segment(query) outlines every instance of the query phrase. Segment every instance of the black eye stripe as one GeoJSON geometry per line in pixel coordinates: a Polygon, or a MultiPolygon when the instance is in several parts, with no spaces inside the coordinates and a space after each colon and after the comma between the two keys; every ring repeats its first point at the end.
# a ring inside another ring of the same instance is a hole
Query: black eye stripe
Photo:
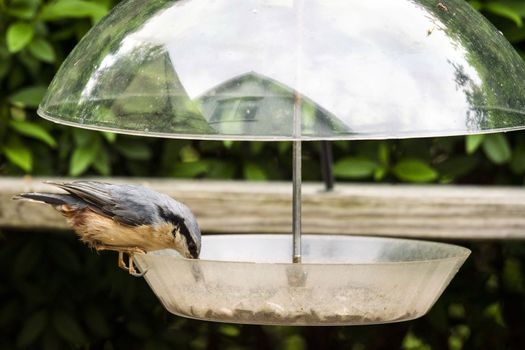
{"type": "Polygon", "coordinates": [[[169,210],[160,206],[157,206],[158,211],[161,218],[167,222],[171,223],[174,227],[172,234],[174,238],[178,231],[186,240],[186,244],[188,245],[188,249],[193,256],[198,256],[197,245],[193,239],[190,233],[188,228],[185,223],[184,218],[180,217],[169,210]]]}

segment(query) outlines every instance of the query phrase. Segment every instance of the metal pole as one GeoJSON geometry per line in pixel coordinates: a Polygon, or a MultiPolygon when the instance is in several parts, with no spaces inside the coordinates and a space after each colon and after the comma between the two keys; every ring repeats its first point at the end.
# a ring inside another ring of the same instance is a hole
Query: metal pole
{"type": "Polygon", "coordinates": [[[332,146],[331,141],[321,141],[320,143],[321,153],[320,151],[321,159],[321,169],[322,175],[325,185],[325,191],[332,191],[334,187],[333,161],[332,146]]]}
{"type": "Polygon", "coordinates": [[[300,93],[301,89],[301,71],[302,67],[301,56],[303,50],[302,46],[303,36],[303,12],[304,0],[294,0],[294,6],[297,16],[296,20],[297,40],[296,59],[297,57],[296,74],[296,80],[294,96],[293,125],[293,137],[294,135],[293,147],[293,213],[292,217],[293,221],[292,225],[293,243],[293,263],[301,263],[301,203],[302,159],[301,145],[302,123],[302,98],[300,93]]]}
{"type": "Polygon", "coordinates": [[[293,141],[293,225],[292,229],[293,235],[293,263],[301,263],[301,192],[302,172],[301,141],[293,141]]]}

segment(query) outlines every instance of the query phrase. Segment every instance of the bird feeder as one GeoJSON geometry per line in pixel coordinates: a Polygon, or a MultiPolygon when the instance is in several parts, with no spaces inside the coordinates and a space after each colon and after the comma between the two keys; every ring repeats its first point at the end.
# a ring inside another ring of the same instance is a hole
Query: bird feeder
{"type": "Polygon", "coordinates": [[[301,239],[301,141],[384,139],[459,135],[506,131],[525,127],[525,70],[522,60],[500,33],[463,0],[393,0],[216,0],[150,1],[128,0],[118,5],[87,34],[62,64],[37,112],[46,119],[71,126],[145,136],[208,140],[293,141],[293,235],[228,235],[203,237],[201,259],[187,260],[168,250],[149,253],[135,258],[146,279],[166,308],[175,314],[198,319],[256,324],[335,325],[382,323],[412,319],[427,313],[469,254],[467,249],[447,244],[411,240],[344,236],[306,235],[301,239]]]}

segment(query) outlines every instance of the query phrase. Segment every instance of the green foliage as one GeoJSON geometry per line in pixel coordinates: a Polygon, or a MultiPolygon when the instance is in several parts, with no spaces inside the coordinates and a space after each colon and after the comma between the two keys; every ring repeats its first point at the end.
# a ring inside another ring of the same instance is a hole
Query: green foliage
{"type": "Polygon", "coordinates": [[[366,178],[371,177],[379,166],[375,161],[366,158],[352,157],[346,157],[341,159],[334,164],[334,175],[343,178],[355,179],[366,178]]]}
{"type": "Polygon", "coordinates": [[[46,21],[55,21],[70,18],[83,18],[90,17],[95,23],[107,13],[108,8],[102,4],[95,2],[76,0],[60,0],[46,4],[42,7],[38,17],[39,20],[46,21]]]}
{"type": "Polygon", "coordinates": [[[21,89],[17,90],[17,92],[10,96],[9,100],[13,106],[16,106],[20,108],[29,108],[34,109],[38,106],[46,91],[46,86],[32,86],[21,89]]]}
{"type": "Polygon", "coordinates": [[[21,21],[16,21],[18,22],[13,23],[8,27],[6,35],[6,41],[8,50],[11,54],[20,51],[30,43],[34,35],[34,31],[33,27],[29,24],[21,21]]]}
{"type": "Polygon", "coordinates": [[[485,4],[481,8],[491,13],[508,19],[512,21],[519,27],[523,26],[522,16],[525,15],[525,8],[522,6],[515,6],[518,5],[516,1],[499,1],[497,2],[489,2],[485,4]]]}
{"type": "Polygon", "coordinates": [[[57,145],[55,139],[48,133],[46,129],[34,122],[30,122],[21,120],[14,120],[16,119],[10,121],[9,126],[17,132],[22,135],[34,138],[38,140],[42,141],[54,149],[57,145]]]}
{"type": "Polygon", "coordinates": [[[466,138],[466,151],[469,155],[474,153],[481,145],[484,139],[485,135],[483,134],[478,134],[474,135],[467,135],[466,138]]]}
{"type": "Polygon", "coordinates": [[[503,134],[494,134],[492,135],[487,135],[485,136],[482,144],[484,152],[491,161],[496,164],[502,164],[507,162],[510,160],[512,151],[508,141],[503,134]]]}
{"type": "MultiPolygon", "coordinates": [[[[44,94],[47,86],[63,60],[87,30],[116,4],[117,0],[60,0],[56,1],[36,0],[5,0],[0,2],[0,100],[0,174],[20,175],[25,173],[39,175],[167,176],[171,177],[234,178],[253,180],[285,180],[291,178],[291,149],[289,143],[253,143],[248,146],[238,142],[199,142],[146,139],[114,134],[80,131],[50,123],[37,117],[35,111],[44,94]]],[[[334,142],[335,167],[334,171],[338,180],[354,181],[476,183],[523,184],[525,169],[525,144],[522,131],[498,135],[474,135],[443,140],[424,139],[409,141],[388,141],[334,142]]],[[[519,51],[525,41],[525,28],[522,24],[525,8],[522,1],[512,0],[469,1],[498,26],[519,51]]],[[[309,142],[304,144],[304,180],[320,180],[318,144],[309,142]]]]}
{"type": "Polygon", "coordinates": [[[52,63],[55,61],[56,57],[54,49],[49,42],[43,39],[35,39],[30,43],[28,48],[30,53],[36,58],[44,62],[48,63],[52,63]]]}
{"type": "Polygon", "coordinates": [[[430,166],[424,162],[420,160],[416,159],[403,159],[394,167],[393,171],[398,178],[405,181],[412,182],[429,182],[433,181],[438,177],[438,173],[430,166]]]}
{"type": "Polygon", "coordinates": [[[525,341],[524,327],[525,269],[525,245],[521,243],[461,243],[473,250],[473,254],[426,317],[408,322],[362,327],[293,327],[255,326],[202,322],[174,316],[166,311],[143,279],[132,277],[117,267],[117,257],[115,252],[93,253],[71,233],[58,234],[5,232],[0,239],[0,264],[6,268],[0,276],[0,349],[47,349],[77,348],[90,349],[316,349],[403,349],[407,350],[440,349],[458,350],[463,349],[521,349],[525,341]]]}
{"type": "Polygon", "coordinates": [[[14,135],[9,137],[4,146],[2,150],[6,158],[12,163],[16,165],[21,168],[27,172],[30,172],[33,168],[33,159],[32,152],[27,146],[23,144],[17,136],[14,135]]]}
{"type": "MultiPolygon", "coordinates": [[[[473,245],[474,254],[426,318],[406,323],[358,328],[331,327],[317,328],[260,327],[216,324],[178,318],[167,313],[142,280],[134,279],[117,269],[115,256],[104,252],[97,256],[71,238],[9,233],[0,246],[0,261],[4,268],[0,278],[0,349],[27,348],[49,349],[72,348],[108,349],[219,348],[237,349],[260,348],[294,349],[337,348],[354,349],[520,349],[524,343],[525,250],[522,243],[507,245],[480,243],[473,245]]],[[[291,176],[291,146],[289,142],[255,143],[148,139],[76,129],[50,123],[36,116],[36,110],[49,83],[64,59],[80,39],[117,1],[113,0],[0,0],[0,175],[86,176],[158,176],[184,178],[230,178],[254,180],[289,180],[291,176]]],[[[414,182],[522,185],[525,181],[525,131],[506,134],[411,140],[332,142],[335,164],[334,171],[338,181],[414,182]]],[[[480,0],[470,2],[496,25],[522,55],[525,42],[525,2],[518,0],[480,0]]],[[[305,181],[320,180],[319,149],[315,142],[304,142],[303,177],[305,181]]]]}

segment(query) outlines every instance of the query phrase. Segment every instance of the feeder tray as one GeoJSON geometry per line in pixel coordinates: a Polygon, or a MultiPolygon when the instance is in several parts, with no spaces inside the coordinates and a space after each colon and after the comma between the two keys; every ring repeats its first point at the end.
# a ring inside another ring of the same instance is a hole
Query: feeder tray
{"type": "Polygon", "coordinates": [[[144,274],[145,279],[166,308],[174,314],[197,319],[239,323],[285,325],[350,325],[386,323],[413,319],[424,315],[435,302],[470,253],[468,249],[453,245],[413,240],[333,235],[303,235],[302,264],[290,263],[292,242],[288,235],[255,234],[251,235],[216,235],[203,237],[203,249],[199,260],[183,258],[173,250],[164,250],[135,256],[135,261],[144,274]]]}
{"type": "Polygon", "coordinates": [[[147,136],[215,140],[244,140],[293,141],[293,236],[244,235],[203,237],[201,260],[186,260],[167,250],[134,257],[146,279],[168,310],[183,316],[216,321],[270,324],[361,324],[401,321],[424,315],[468,256],[467,249],[444,244],[403,240],[333,236],[306,236],[301,246],[301,141],[357,140],[461,135],[520,129],[525,126],[525,68],[519,55],[497,30],[463,0],[354,0],[338,1],[316,0],[130,0],[120,3],[85,36],[61,66],[38,110],[39,115],[55,122],[78,127],[147,136]]]}

